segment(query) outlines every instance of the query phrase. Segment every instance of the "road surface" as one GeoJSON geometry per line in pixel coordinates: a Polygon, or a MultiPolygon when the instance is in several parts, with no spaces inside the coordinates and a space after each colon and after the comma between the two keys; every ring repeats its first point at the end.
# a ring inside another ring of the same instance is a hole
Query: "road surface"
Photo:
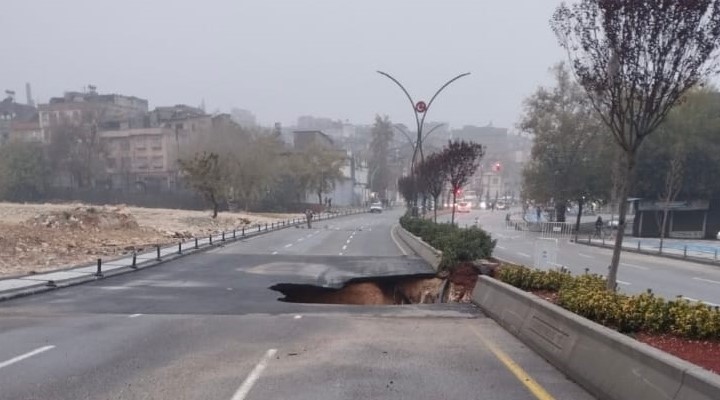
{"type": "MultiPolygon", "coordinates": [[[[641,293],[650,288],[657,294],[671,299],[681,295],[691,300],[703,301],[710,305],[720,305],[720,267],[664,258],[648,255],[627,252],[622,254],[618,277],[619,288],[626,293],[641,293]]],[[[507,211],[474,210],[468,214],[457,214],[457,220],[460,226],[474,225],[476,216],[481,227],[490,232],[498,241],[494,254],[499,257],[510,261],[528,265],[534,265],[535,251],[535,244],[541,236],[537,233],[517,231],[507,228],[504,221],[507,211]]],[[[590,272],[605,275],[612,256],[612,250],[571,243],[569,238],[558,238],[557,264],[564,266],[575,274],[584,273],[586,267],[590,272]]],[[[450,215],[444,215],[438,218],[449,222],[450,215]]]]}
{"type": "Polygon", "coordinates": [[[278,302],[279,293],[267,289],[276,283],[309,283],[334,286],[351,277],[426,272],[430,268],[415,256],[404,256],[390,232],[400,212],[362,215],[315,224],[312,229],[288,229],[173,261],[158,267],[61,290],[0,303],[0,396],[3,400],[57,399],[77,400],[86,399],[379,399],[559,399],[586,400],[590,396],[471,305],[454,304],[385,306],[313,305],[278,302]]]}

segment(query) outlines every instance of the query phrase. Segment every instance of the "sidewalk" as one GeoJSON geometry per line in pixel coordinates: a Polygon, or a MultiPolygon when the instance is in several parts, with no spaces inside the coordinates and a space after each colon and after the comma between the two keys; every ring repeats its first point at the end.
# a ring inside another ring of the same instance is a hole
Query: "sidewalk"
{"type": "MultiPolygon", "coordinates": [[[[665,239],[662,248],[660,246],[660,240],[656,238],[638,238],[625,236],[623,243],[623,250],[632,252],[669,258],[680,259],[714,265],[720,265],[720,242],[716,241],[665,239]]],[[[615,242],[614,237],[602,239],[581,236],[578,240],[578,244],[588,245],[607,248],[613,248],[615,242]]]]}

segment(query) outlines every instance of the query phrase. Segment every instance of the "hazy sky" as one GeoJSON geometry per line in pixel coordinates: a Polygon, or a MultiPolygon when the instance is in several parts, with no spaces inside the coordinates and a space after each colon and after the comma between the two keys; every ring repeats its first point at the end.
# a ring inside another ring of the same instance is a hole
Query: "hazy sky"
{"type": "Polygon", "coordinates": [[[6,34],[0,44],[0,90],[13,89],[24,102],[24,82],[32,82],[35,98],[44,101],[67,90],[80,90],[89,83],[98,86],[98,90],[147,98],[152,106],[183,103],[197,106],[204,97],[209,111],[229,111],[233,106],[252,110],[262,124],[294,124],[300,115],[322,116],[369,124],[376,113],[387,114],[395,121],[408,123],[413,120],[408,100],[392,82],[374,72],[381,69],[397,77],[417,99],[427,100],[442,83],[458,73],[472,72],[442,93],[431,110],[427,120],[448,121],[454,126],[469,124],[513,127],[518,119],[523,98],[532,93],[538,85],[550,82],[548,68],[565,57],[547,23],[560,0],[285,0],[24,0],[3,2],[0,24],[6,34]]]}

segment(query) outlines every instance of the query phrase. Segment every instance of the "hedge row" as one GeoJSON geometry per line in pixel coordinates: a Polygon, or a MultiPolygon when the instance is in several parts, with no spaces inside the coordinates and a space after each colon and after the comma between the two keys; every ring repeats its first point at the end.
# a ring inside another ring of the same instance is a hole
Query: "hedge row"
{"type": "Polygon", "coordinates": [[[428,220],[407,216],[400,218],[401,226],[435,248],[443,252],[441,263],[441,269],[450,269],[461,262],[473,261],[490,257],[496,243],[486,231],[476,227],[472,227],[463,229],[451,224],[439,224],[428,220]]]}
{"type": "Polygon", "coordinates": [[[638,295],[629,295],[607,291],[605,277],[587,274],[573,277],[569,272],[554,270],[544,271],[512,266],[504,266],[498,273],[497,278],[504,282],[524,290],[542,290],[557,291],[558,297],[557,304],[570,311],[594,321],[626,333],[641,331],[655,333],[670,333],[690,339],[707,339],[720,340],[720,307],[711,307],[698,302],[691,302],[680,297],[675,300],[668,301],[661,297],[656,297],[651,291],[638,295]]]}

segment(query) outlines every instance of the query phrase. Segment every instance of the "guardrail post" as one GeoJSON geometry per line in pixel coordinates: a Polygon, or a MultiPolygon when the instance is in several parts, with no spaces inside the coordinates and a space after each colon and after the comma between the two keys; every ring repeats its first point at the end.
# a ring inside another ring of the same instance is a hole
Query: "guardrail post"
{"type": "Polygon", "coordinates": [[[258,228],[258,232],[262,231],[261,230],[261,226],[259,223],[257,227],[258,228]]]}
{"type": "Polygon", "coordinates": [[[199,248],[198,239],[196,236],[194,239],[194,245],[195,249],[198,249],[199,248]]]}
{"type": "Polygon", "coordinates": [[[641,242],[642,241],[638,240],[638,244],[637,249],[638,252],[641,252],[641,242]]]}
{"type": "Polygon", "coordinates": [[[661,240],[659,247],[659,254],[662,254],[663,248],[663,241],[661,240]]]}
{"type": "Polygon", "coordinates": [[[135,251],[133,251],[132,257],[132,261],[131,268],[136,269],[137,269],[137,255],[135,251]]]}
{"type": "Polygon", "coordinates": [[[588,244],[591,244],[591,235],[588,235],[588,244]]]}
{"type": "Polygon", "coordinates": [[[687,245],[685,245],[684,248],[684,252],[683,257],[686,258],[687,256],[687,245]]]}
{"type": "Polygon", "coordinates": [[[245,227],[243,227],[242,230],[241,234],[244,238],[245,236],[245,227]]]}
{"type": "Polygon", "coordinates": [[[182,242],[179,242],[178,245],[178,254],[182,254],[182,242]]]}
{"type": "Polygon", "coordinates": [[[96,277],[103,277],[102,270],[102,260],[103,259],[99,258],[97,260],[97,270],[95,274],[96,277]]]}
{"type": "Polygon", "coordinates": [[[221,241],[225,241],[226,240],[225,237],[225,232],[223,231],[221,235],[221,241]]]}
{"type": "Polygon", "coordinates": [[[159,262],[161,259],[161,252],[160,245],[156,245],[156,258],[159,262]]]}
{"type": "Polygon", "coordinates": [[[271,230],[274,230],[275,229],[274,222],[272,222],[271,225],[271,230]]]}
{"type": "Polygon", "coordinates": [[[237,238],[236,237],[236,230],[234,227],[233,232],[233,239],[237,238]]]}
{"type": "Polygon", "coordinates": [[[265,231],[268,231],[268,225],[269,224],[265,223],[265,231]]]}

